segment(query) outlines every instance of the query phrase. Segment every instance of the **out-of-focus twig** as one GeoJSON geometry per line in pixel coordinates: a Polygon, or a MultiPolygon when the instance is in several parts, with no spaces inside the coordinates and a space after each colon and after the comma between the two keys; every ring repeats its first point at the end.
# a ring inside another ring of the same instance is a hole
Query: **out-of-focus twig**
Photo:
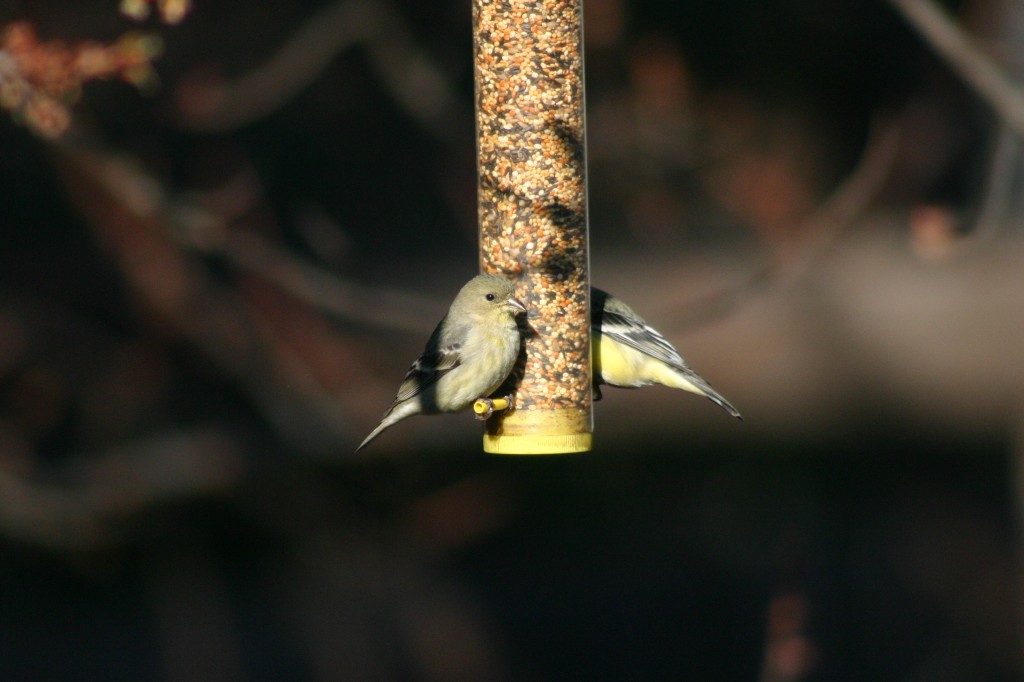
{"type": "Polygon", "coordinates": [[[65,134],[72,122],[70,106],[80,95],[82,85],[91,80],[118,78],[140,87],[148,87],[157,80],[151,62],[163,49],[158,37],[130,32],[109,45],[90,40],[70,46],[59,40],[40,41],[32,24],[21,21],[8,24],[0,34],[0,108],[11,112],[15,120],[23,123],[36,134],[46,138],[55,138],[65,134]]]}
{"type": "Polygon", "coordinates": [[[1024,92],[1007,71],[986,54],[933,0],[889,0],[891,4],[963,81],[967,83],[979,97],[990,105],[1000,122],[983,191],[984,195],[974,224],[969,229],[965,238],[955,241],[950,238],[944,250],[949,254],[954,246],[959,254],[987,243],[1004,223],[1017,181],[1021,154],[1020,140],[1024,137],[1024,92]]]}
{"type": "MultiPolygon", "coordinates": [[[[278,108],[314,80],[338,52],[356,43],[372,30],[378,18],[373,3],[339,1],[306,21],[273,56],[230,84],[218,86],[208,85],[202,86],[205,91],[198,96],[191,94],[183,100],[185,104],[181,124],[184,128],[205,132],[220,132],[233,129],[259,119],[278,108]]],[[[200,88],[195,83],[187,87],[200,88]]]]}
{"type": "Polygon", "coordinates": [[[249,189],[239,188],[246,181],[230,182],[233,187],[222,193],[233,195],[234,199],[213,201],[218,206],[210,207],[199,196],[174,194],[165,189],[161,182],[136,161],[124,155],[106,154],[93,177],[104,181],[105,189],[123,205],[138,216],[159,219],[167,228],[167,234],[183,248],[203,254],[223,257],[239,268],[267,280],[298,300],[341,321],[367,325],[383,330],[420,334],[435,323],[444,306],[443,299],[412,292],[362,285],[339,276],[306,260],[291,255],[270,240],[242,228],[235,229],[229,224],[258,200],[249,189]]]}
{"type": "Polygon", "coordinates": [[[1014,193],[1020,178],[1019,174],[1022,145],[1021,141],[1006,125],[1002,125],[996,133],[996,139],[990,154],[989,166],[985,181],[983,198],[974,224],[965,237],[958,242],[959,247],[977,247],[987,243],[999,232],[1007,217],[1014,193]]]}
{"type": "Polygon", "coordinates": [[[899,124],[891,120],[877,119],[872,126],[864,151],[855,169],[846,179],[804,223],[795,233],[805,235],[803,242],[760,267],[728,289],[716,293],[701,301],[688,304],[679,319],[679,327],[696,327],[725,315],[757,291],[769,286],[791,287],[805,277],[812,266],[843,232],[858,217],[877,195],[891,171],[900,140],[899,124]]]}
{"type": "Polygon", "coordinates": [[[862,156],[852,173],[839,185],[819,208],[806,221],[798,232],[807,236],[794,253],[783,257],[775,266],[780,286],[791,286],[806,276],[810,268],[867,207],[881,190],[891,171],[898,151],[902,132],[899,122],[893,119],[878,117],[872,124],[862,156]]]}
{"type": "Polygon", "coordinates": [[[352,322],[371,325],[380,329],[416,334],[421,334],[435,323],[444,303],[442,299],[411,292],[362,285],[343,279],[311,263],[290,255],[270,241],[252,233],[239,233],[231,236],[224,247],[224,254],[237,266],[272,282],[297,299],[329,315],[352,322]]]}
{"type": "Polygon", "coordinates": [[[0,468],[0,534],[32,544],[62,550],[88,550],[116,541],[113,523],[159,501],[222,489],[238,481],[244,470],[239,443],[231,436],[215,429],[201,428],[190,432],[175,432],[149,437],[107,452],[87,453],[71,457],[68,465],[30,476],[22,475],[0,468]]]}
{"type": "Polygon", "coordinates": [[[154,8],[161,20],[168,24],[179,24],[192,9],[192,0],[121,0],[120,9],[122,14],[137,21],[143,21],[149,17],[154,8]]]}
{"type": "Polygon", "coordinates": [[[330,451],[352,436],[349,424],[338,416],[345,413],[341,400],[320,385],[313,371],[273,331],[273,326],[261,321],[258,310],[238,292],[224,286],[204,271],[197,257],[190,257],[174,240],[166,212],[167,196],[161,185],[132,160],[93,148],[60,146],[58,157],[72,197],[90,220],[99,238],[117,261],[136,296],[159,323],[186,340],[212,360],[247,393],[282,438],[298,450],[313,455],[330,451]]]}
{"type": "Polygon", "coordinates": [[[63,487],[49,487],[31,482],[0,469],[0,535],[45,547],[64,549],[79,549],[97,546],[108,541],[108,530],[82,498],[63,487]]]}
{"type": "Polygon", "coordinates": [[[1024,137],[1024,95],[1017,84],[985,54],[979,48],[932,0],[889,0],[891,4],[966,83],[970,85],[978,95],[992,107],[998,117],[1019,137],[1024,137]]]}
{"type": "Polygon", "coordinates": [[[239,127],[266,116],[287,102],[317,77],[336,55],[348,48],[358,45],[366,50],[382,82],[400,104],[432,134],[444,138],[450,134],[443,122],[450,113],[461,109],[453,87],[425,52],[418,47],[393,6],[384,0],[342,0],[329,6],[305,22],[273,56],[233,82],[223,85],[187,84],[182,93],[182,127],[200,132],[221,132],[239,127]]]}

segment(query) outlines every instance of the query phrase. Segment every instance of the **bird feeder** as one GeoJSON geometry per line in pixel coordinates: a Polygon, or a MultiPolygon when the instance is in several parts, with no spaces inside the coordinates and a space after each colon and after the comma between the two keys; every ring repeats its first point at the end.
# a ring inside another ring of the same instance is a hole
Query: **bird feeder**
{"type": "Polygon", "coordinates": [[[528,309],[520,361],[509,382],[515,396],[511,408],[486,420],[483,450],[496,454],[552,454],[588,451],[592,440],[592,408],[582,25],[582,0],[473,0],[480,249],[482,270],[518,279],[517,296],[528,309]]]}

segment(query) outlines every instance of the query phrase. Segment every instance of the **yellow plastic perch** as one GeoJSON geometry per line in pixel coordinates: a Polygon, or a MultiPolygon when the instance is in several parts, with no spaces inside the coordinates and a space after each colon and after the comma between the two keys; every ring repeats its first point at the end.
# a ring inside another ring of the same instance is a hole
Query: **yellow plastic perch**
{"type": "Polygon", "coordinates": [[[495,412],[503,411],[509,408],[510,402],[507,397],[500,397],[496,398],[485,398],[477,399],[473,405],[473,410],[478,420],[484,420],[488,418],[495,412]]]}

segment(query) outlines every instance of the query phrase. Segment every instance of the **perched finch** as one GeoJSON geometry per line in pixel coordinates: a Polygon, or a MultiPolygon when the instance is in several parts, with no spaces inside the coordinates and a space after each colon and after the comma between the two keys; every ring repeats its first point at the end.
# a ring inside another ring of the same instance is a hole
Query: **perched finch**
{"type": "Polygon", "coordinates": [[[515,317],[527,311],[525,307],[513,297],[513,283],[498,275],[484,274],[471,279],[459,292],[446,315],[436,327],[419,358],[412,364],[392,403],[380,423],[359,446],[357,452],[388,428],[411,415],[459,412],[469,408],[476,400],[488,398],[504,381],[514,367],[520,348],[520,334],[515,317]]]}
{"type": "Polygon", "coordinates": [[[599,384],[628,388],[638,388],[654,384],[660,384],[685,390],[706,397],[735,417],[743,419],[735,407],[689,367],[675,348],[656,330],[650,326],[626,304],[603,291],[591,288],[591,325],[593,378],[596,398],[600,398],[599,384]]]}

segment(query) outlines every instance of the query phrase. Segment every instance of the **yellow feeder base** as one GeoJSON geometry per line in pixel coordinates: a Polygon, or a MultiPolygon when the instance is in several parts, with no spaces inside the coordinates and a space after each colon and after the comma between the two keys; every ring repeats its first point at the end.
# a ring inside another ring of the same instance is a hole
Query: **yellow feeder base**
{"type": "Polygon", "coordinates": [[[570,454],[585,452],[592,450],[592,433],[583,434],[523,436],[509,436],[505,435],[493,436],[486,433],[483,438],[483,449],[486,453],[506,455],[547,455],[570,454]]]}
{"type": "MultiPolygon", "coordinates": [[[[483,448],[486,453],[506,455],[548,455],[582,453],[592,449],[592,428],[588,412],[573,410],[544,411],[532,410],[521,410],[502,415],[500,421],[488,422],[483,439],[483,448]]],[[[473,410],[479,415],[488,409],[487,401],[478,401],[473,410]],[[485,403],[479,411],[479,403],[485,403]]],[[[499,401],[508,405],[504,399],[492,399],[493,409],[497,411],[499,401]]]]}

